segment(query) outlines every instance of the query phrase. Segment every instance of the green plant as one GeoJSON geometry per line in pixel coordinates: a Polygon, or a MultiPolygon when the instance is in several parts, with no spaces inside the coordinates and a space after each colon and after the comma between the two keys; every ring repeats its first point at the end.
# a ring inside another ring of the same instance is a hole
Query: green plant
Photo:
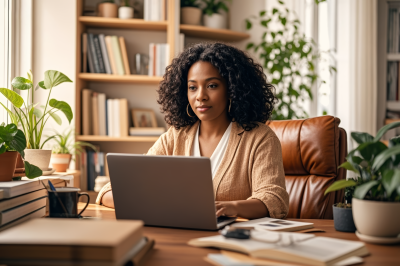
{"type": "Polygon", "coordinates": [[[130,2],[129,4],[129,0],[123,0],[123,5],[121,6],[130,7],[131,7],[130,2]]]}
{"type": "Polygon", "coordinates": [[[199,8],[199,6],[196,2],[198,1],[196,0],[181,0],[181,7],[194,7],[199,8]]]}
{"type": "MultiPolygon", "coordinates": [[[[315,64],[320,58],[320,54],[316,47],[315,42],[299,32],[300,21],[297,19],[293,19],[292,13],[287,7],[282,11],[274,7],[271,11],[261,11],[258,17],[254,16],[246,20],[246,26],[247,30],[251,29],[254,22],[260,23],[264,30],[259,43],[248,42],[246,49],[251,50],[259,54],[259,58],[265,70],[273,78],[271,82],[277,89],[276,97],[278,98],[278,102],[273,112],[271,119],[276,120],[280,120],[309,117],[303,106],[306,99],[313,99],[312,88],[313,84],[320,80],[316,70],[315,64]],[[269,26],[272,21],[274,27],[269,26]]],[[[336,71],[335,67],[330,67],[330,71],[336,71]]],[[[284,1],[278,1],[280,5],[284,5],[284,1]]]]}
{"type": "MultiPolygon", "coordinates": [[[[26,147],[26,139],[24,133],[18,129],[16,125],[12,123],[7,125],[3,122],[0,126],[0,154],[4,153],[8,151],[17,151],[21,156],[24,160],[25,156],[24,151],[26,147]]],[[[28,178],[34,178],[42,175],[42,170],[26,161],[24,161],[25,173],[28,178]]]]}
{"type": "Polygon", "coordinates": [[[209,16],[213,15],[215,13],[219,13],[219,12],[221,9],[227,12],[229,11],[229,10],[226,4],[224,3],[229,1],[231,0],[202,0],[206,5],[203,9],[203,13],[208,15],[209,16]]]}
{"type": "Polygon", "coordinates": [[[61,134],[57,132],[54,136],[54,140],[55,140],[57,144],[53,147],[53,149],[52,153],[57,154],[80,154],[83,150],[83,146],[89,147],[96,151],[97,150],[95,146],[89,143],[81,141],[73,142],[72,135],[73,137],[73,129],[70,129],[65,131],[61,134]]]}
{"type": "Polygon", "coordinates": [[[339,166],[344,168],[357,174],[357,179],[342,180],[334,182],[325,192],[325,194],[342,189],[350,187],[354,187],[354,198],[378,201],[383,201],[396,202],[400,201],[400,136],[390,139],[388,147],[380,141],[383,135],[390,129],[400,126],[400,122],[395,122],[381,128],[374,137],[367,133],[359,132],[352,132],[351,137],[360,145],[350,152],[346,158],[348,160],[339,166]]]}
{"type": "Polygon", "coordinates": [[[32,72],[28,72],[28,78],[21,77],[17,77],[12,80],[12,90],[5,88],[0,88],[0,92],[10,101],[13,106],[13,112],[6,107],[3,103],[0,103],[7,111],[12,122],[21,128],[25,135],[28,149],[41,149],[45,143],[54,137],[53,135],[42,142],[42,136],[44,127],[49,118],[52,117],[60,126],[62,122],[61,118],[55,113],[60,110],[66,117],[70,123],[73,117],[73,113],[71,108],[68,103],[54,99],[49,99],[53,88],[65,82],[72,82],[67,76],[60,72],[53,70],[49,70],[44,73],[44,81],[39,82],[34,89],[34,83],[32,75],[32,72]],[[38,103],[34,103],[34,92],[40,88],[49,91],[46,104],[38,107],[38,103]],[[25,103],[22,97],[14,91],[15,89],[22,90],[26,90],[28,93],[28,99],[31,103],[25,103]]]}

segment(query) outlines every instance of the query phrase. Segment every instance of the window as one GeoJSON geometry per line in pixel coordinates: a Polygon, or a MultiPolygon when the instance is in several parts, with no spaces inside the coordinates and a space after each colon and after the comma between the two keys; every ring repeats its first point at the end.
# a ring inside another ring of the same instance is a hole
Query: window
{"type": "MultiPolygon", "coordinates": [[[[0,7],[0,88],[9,88],[10,86],[10,41],[11,40],[10,35],[11,21],[10,16],[11,2],[7,0],[1,2],[0,7]]],[[[5,109],[0,105],[0,124],[3,122],[7,123],[7,113],[5,109]]],[[[0,102],[8,108],[8,102],[4,96],[0,93],[0,102]]]]}

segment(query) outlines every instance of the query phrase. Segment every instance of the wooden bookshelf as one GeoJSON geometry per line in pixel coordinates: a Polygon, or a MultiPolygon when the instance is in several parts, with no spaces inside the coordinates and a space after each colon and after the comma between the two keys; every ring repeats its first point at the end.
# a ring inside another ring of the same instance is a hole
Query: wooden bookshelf
{"type": "Polygon", "coordinates": [[[400,53],[388,53],[387,56],[387,60],[390,61],[400,61],[400,53]]]}
{"type": "Polygon", "coordinates": [[[185,34],[185,35],[189,37],[193,37],[209,39],[231,42],[241,41],[246,39],[250,37],[250,35],[242,32],[239,32],[226,29],[215,29],[202,26],[192,25],[180,25],[180,32],[185,34]]]}
{"type": "Polygon", "coordinates": [[[400,119],[385,119],[385,125],[386,125],[396,122],[400,122],[400,119]]]}
{"type": "Polygon", "coordinates": [[[117,75],[103,74],[85,73],[81,73],[77,76],[82,80],[85,81],[96,82],[100,82],[121,83],[126,83],[147,84],[159,84],[159,83],[162,79],[162,77],[154,77],[143,75],[117,75]]]}
{"type": "Polygon", "coordinates": [[[77,141],[101,142],[155,142],[160,137],[154,136],[138,136],[118,137],[99,136],[95,135],[79,135],[75,137],[77,141]]]}
{"type": "Polygon", "coordinates": [[[85,16],[80,16],[78,19],[79,22],[86,26],[98,28],[107,28],[130,29],[140,30],[159,31],[167,31],[167,21],[146,21],[142,19],[130,19],[108,18],[97,17],[85,16]]]}

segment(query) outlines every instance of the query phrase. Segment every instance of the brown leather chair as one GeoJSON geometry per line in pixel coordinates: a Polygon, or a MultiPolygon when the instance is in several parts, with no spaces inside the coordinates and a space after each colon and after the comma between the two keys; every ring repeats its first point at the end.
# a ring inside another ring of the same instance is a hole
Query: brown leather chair
{"type": "Polygon", "coordinates": [[[344,191],[333,192],[324,196],[324,192],[334,181],[346,178],[346,170],[342,168],[337,169],[339,165],[344,162],[347,155],[347,139],[345,130],[338,127],[340,123],[340,119],[332,116],[324,116],[300,120],[293,120],[275,121],[269,122],[269,125],[274,131],[280,140],[282,148],[282,152],[286,183],[286,188],[289,194],[289,212],[287,218],[320,219],[333,219],[332,204],[343,201],[344,195],[344,191]]]}

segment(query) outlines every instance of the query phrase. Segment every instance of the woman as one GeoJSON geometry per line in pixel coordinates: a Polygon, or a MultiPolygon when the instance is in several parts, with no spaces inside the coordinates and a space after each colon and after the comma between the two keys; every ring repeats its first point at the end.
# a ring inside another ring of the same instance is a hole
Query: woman
{"type": "MultiPolygon", "coordinates": [[[[273,92],[273,86],[267,82],[261,66],[248,57],[243,51],[223,43],[200,43],[186,50],[168,66],[158,92],[161,110],[165,115],[165,121],[171,126],[167,132],[163,134],[148,152],[148,155],[171,155],[204,156],[210,158],[216,203],[216,215],[237,216],[251,219],[264,217],[285,218],[288,212],[289,198],[286,191],[280,142],[273,131],[265,124],[270,117],[276,99],[273,92]]],[[[100,192],[97,202],[113,208],[111,187],[108,183],[100,192]]]]}

